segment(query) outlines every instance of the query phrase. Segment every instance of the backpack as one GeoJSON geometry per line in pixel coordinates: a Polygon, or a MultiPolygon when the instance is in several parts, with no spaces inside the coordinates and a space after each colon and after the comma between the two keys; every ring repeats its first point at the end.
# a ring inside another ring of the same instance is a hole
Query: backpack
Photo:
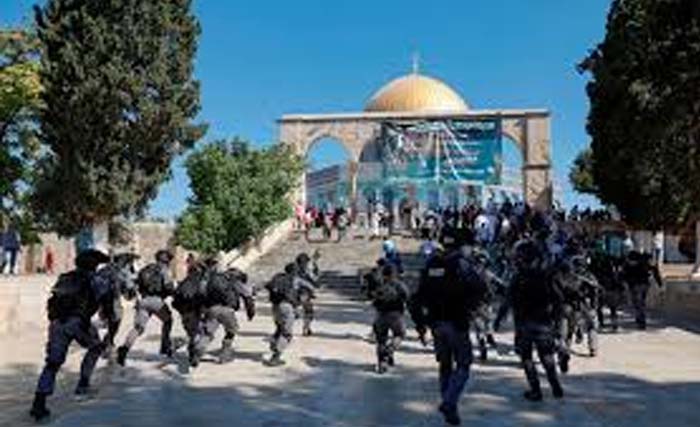
{"type": "Polygon", "coordinates": [[[296,294],[293,282],[293,276],[283,273],[277,273],[266,286],[269,293],[269,299],[272,304],[279,304],[283,302],[288,302],[296,305],[297,301],[296,294]]]}
{"type": "Polygon", "coordinates": [[[223,305],[232,308],[237,311],[240,307],[240,299],[236,288],[233,283],[234,279],[223,273],[213,273],[207,284],[207,299],[210,305],[223,305]]]}
{"type": "Polygon", "coordinates": [[[60,275],[57,281],[52,288],[47,304],[48,319],[51,321],[56,320],[64,320],[71,316],[76,315],[89,319],[92,315],[91,310],[96,307],[95,297],[90,286],[90,279],[89,275],[75,271],[71,271],[60,275]]]}
{"type": "Polygon", "coordinates": [[[155,263],[148,265],[139,271],[137,280],[139,291],[143,296],[160,296],[164,290],[164,281],[163,274],[159,265],[155,263]]]}
{"type": "Polygon", "coordinates": [[[208,285],[207,280],[206,272],[195,272],[190,274],[184,279],[180,283],[174,293],[172,306],[181,313],[198,309],[203,305],[206,295],[208,285]]]}

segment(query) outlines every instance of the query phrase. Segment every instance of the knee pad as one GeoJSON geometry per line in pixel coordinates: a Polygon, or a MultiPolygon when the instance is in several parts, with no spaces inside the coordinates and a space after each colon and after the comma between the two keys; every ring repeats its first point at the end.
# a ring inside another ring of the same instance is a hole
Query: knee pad
{"type": "Polygon", "coordinates": [[[224,340],[231,340],[235,337],[235,333],[231,332],[226,332],[224,338],[224,340]]]}

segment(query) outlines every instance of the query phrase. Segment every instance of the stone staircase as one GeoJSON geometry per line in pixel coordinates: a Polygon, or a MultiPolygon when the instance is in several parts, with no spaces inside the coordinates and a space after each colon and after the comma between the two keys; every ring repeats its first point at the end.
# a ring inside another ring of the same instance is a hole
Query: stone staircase
{"type": "MultiPolygon", "coordinates": [[[[276,273],[282,271],[287,263],[292,262],[299,253],[304,252],[311,254],[317,250],[322,254],[318,265],[322,271],[321,284],[325,289],[338,290],[359,288],[359,274],[361,270],[372,267],[381,254],[381,240],[369,240],[367,235],[361,230],[351,230],[342,242],[335,242],[335,237],[329,241],[322,241],[316,231],[311,234],[309,242],[302,233],[292,232],[289,237],[280,241],[275,247],[255,261],[247,271],[250,277],[258,286],[262,286],[276,273]]],[[[409,254],[413,253],[417,250],[418,242],[414,240],[396,236],[392,238],[397,244],[400,251],[409,254]]]]}

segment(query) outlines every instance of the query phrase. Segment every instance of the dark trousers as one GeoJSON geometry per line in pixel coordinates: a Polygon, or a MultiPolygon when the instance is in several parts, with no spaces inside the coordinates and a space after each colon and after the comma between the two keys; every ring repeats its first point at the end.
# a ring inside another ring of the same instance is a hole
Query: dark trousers
{"type": "Polygon", "coordinates": [[[441,394],[444,405],[456,409],[460,397],[470,376],[470,369],[473,358],[472,351],[472,346],[469,335],[469,329],[464,330],[449,322],[437,322],[432,329],[432,334],[434,338],[434,349],[436,358],[439,364],[439,377],[441,394]]]}
{"type": "Polygon", "coordinates": [[[63,321],[55,320],[50,323],[48,333],[48,341],[46,347],[46,353],[45,364],[38,381],[36,392],[47,395],[53,394],[56,376],[66,359],[70,345],[74,341],[88,350],[83,358],[80,369],[80,375],[81,379],[89,381],[96,364],[104,349],[96,328],[89,323],[77,317],[72,317],[63,321]]]}
{"type": "Polygon", "coordinates": [[[536,349],[540,360],[543,366],[552,389],[562,389],[558,379],[554,355],[556,348],[553,325],[533,322],[523,322],[520,324],[516,325],[516,346],[521,359],[528,383],[533,391],[541,393],[540,384],[537,371],[533,359],[533,350],[536,349]]]}
{"type": "Polygon", "coordinates": [[[376,339],[376,350],[378,363],[382,364],[392,357],[395,351],[399,346],[406,334],[406,329],[404,324],[403,313],[398,311],[393,311],[389,312],[378,312],[373,327],[376,339]],[[389,338],[389,332],[393,335],[389,338]]]}

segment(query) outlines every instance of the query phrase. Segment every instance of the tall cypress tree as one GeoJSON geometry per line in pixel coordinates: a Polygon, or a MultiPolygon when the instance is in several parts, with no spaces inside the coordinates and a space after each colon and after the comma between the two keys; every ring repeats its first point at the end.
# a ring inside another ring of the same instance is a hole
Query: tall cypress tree
{"type": "Polygon", "coordinates": [[[43,98],[45,107],[40,113],[42,137],[49,149],[39,167],[39,176],[33,200],[38,216],[61,234],[72,234],[84,227],[107,221],[116,216],[128,216],[142,212],[157,192],[158,187],[168,176],[173,158],[192,146],[204,134],[205,126],[192,123],[199,110],[199,83],[193,77],[194,60],[200,28],[191,10],[192,0],[48,0],[44,6],[35,8],[38,36],[41,43],[43,98]]]}
{"type": "Polygon", "coordinates": [[[604,203],[616,206],[628,222],[653,229],[697,219],[700,206],[700,4],[697,0],[613,0],[609,14],[606,37],[581,64],[580,70],[590,72],[592,79],[587,88],[591,104],[587,129],[591,136],[593,188],[604,203]]]}

